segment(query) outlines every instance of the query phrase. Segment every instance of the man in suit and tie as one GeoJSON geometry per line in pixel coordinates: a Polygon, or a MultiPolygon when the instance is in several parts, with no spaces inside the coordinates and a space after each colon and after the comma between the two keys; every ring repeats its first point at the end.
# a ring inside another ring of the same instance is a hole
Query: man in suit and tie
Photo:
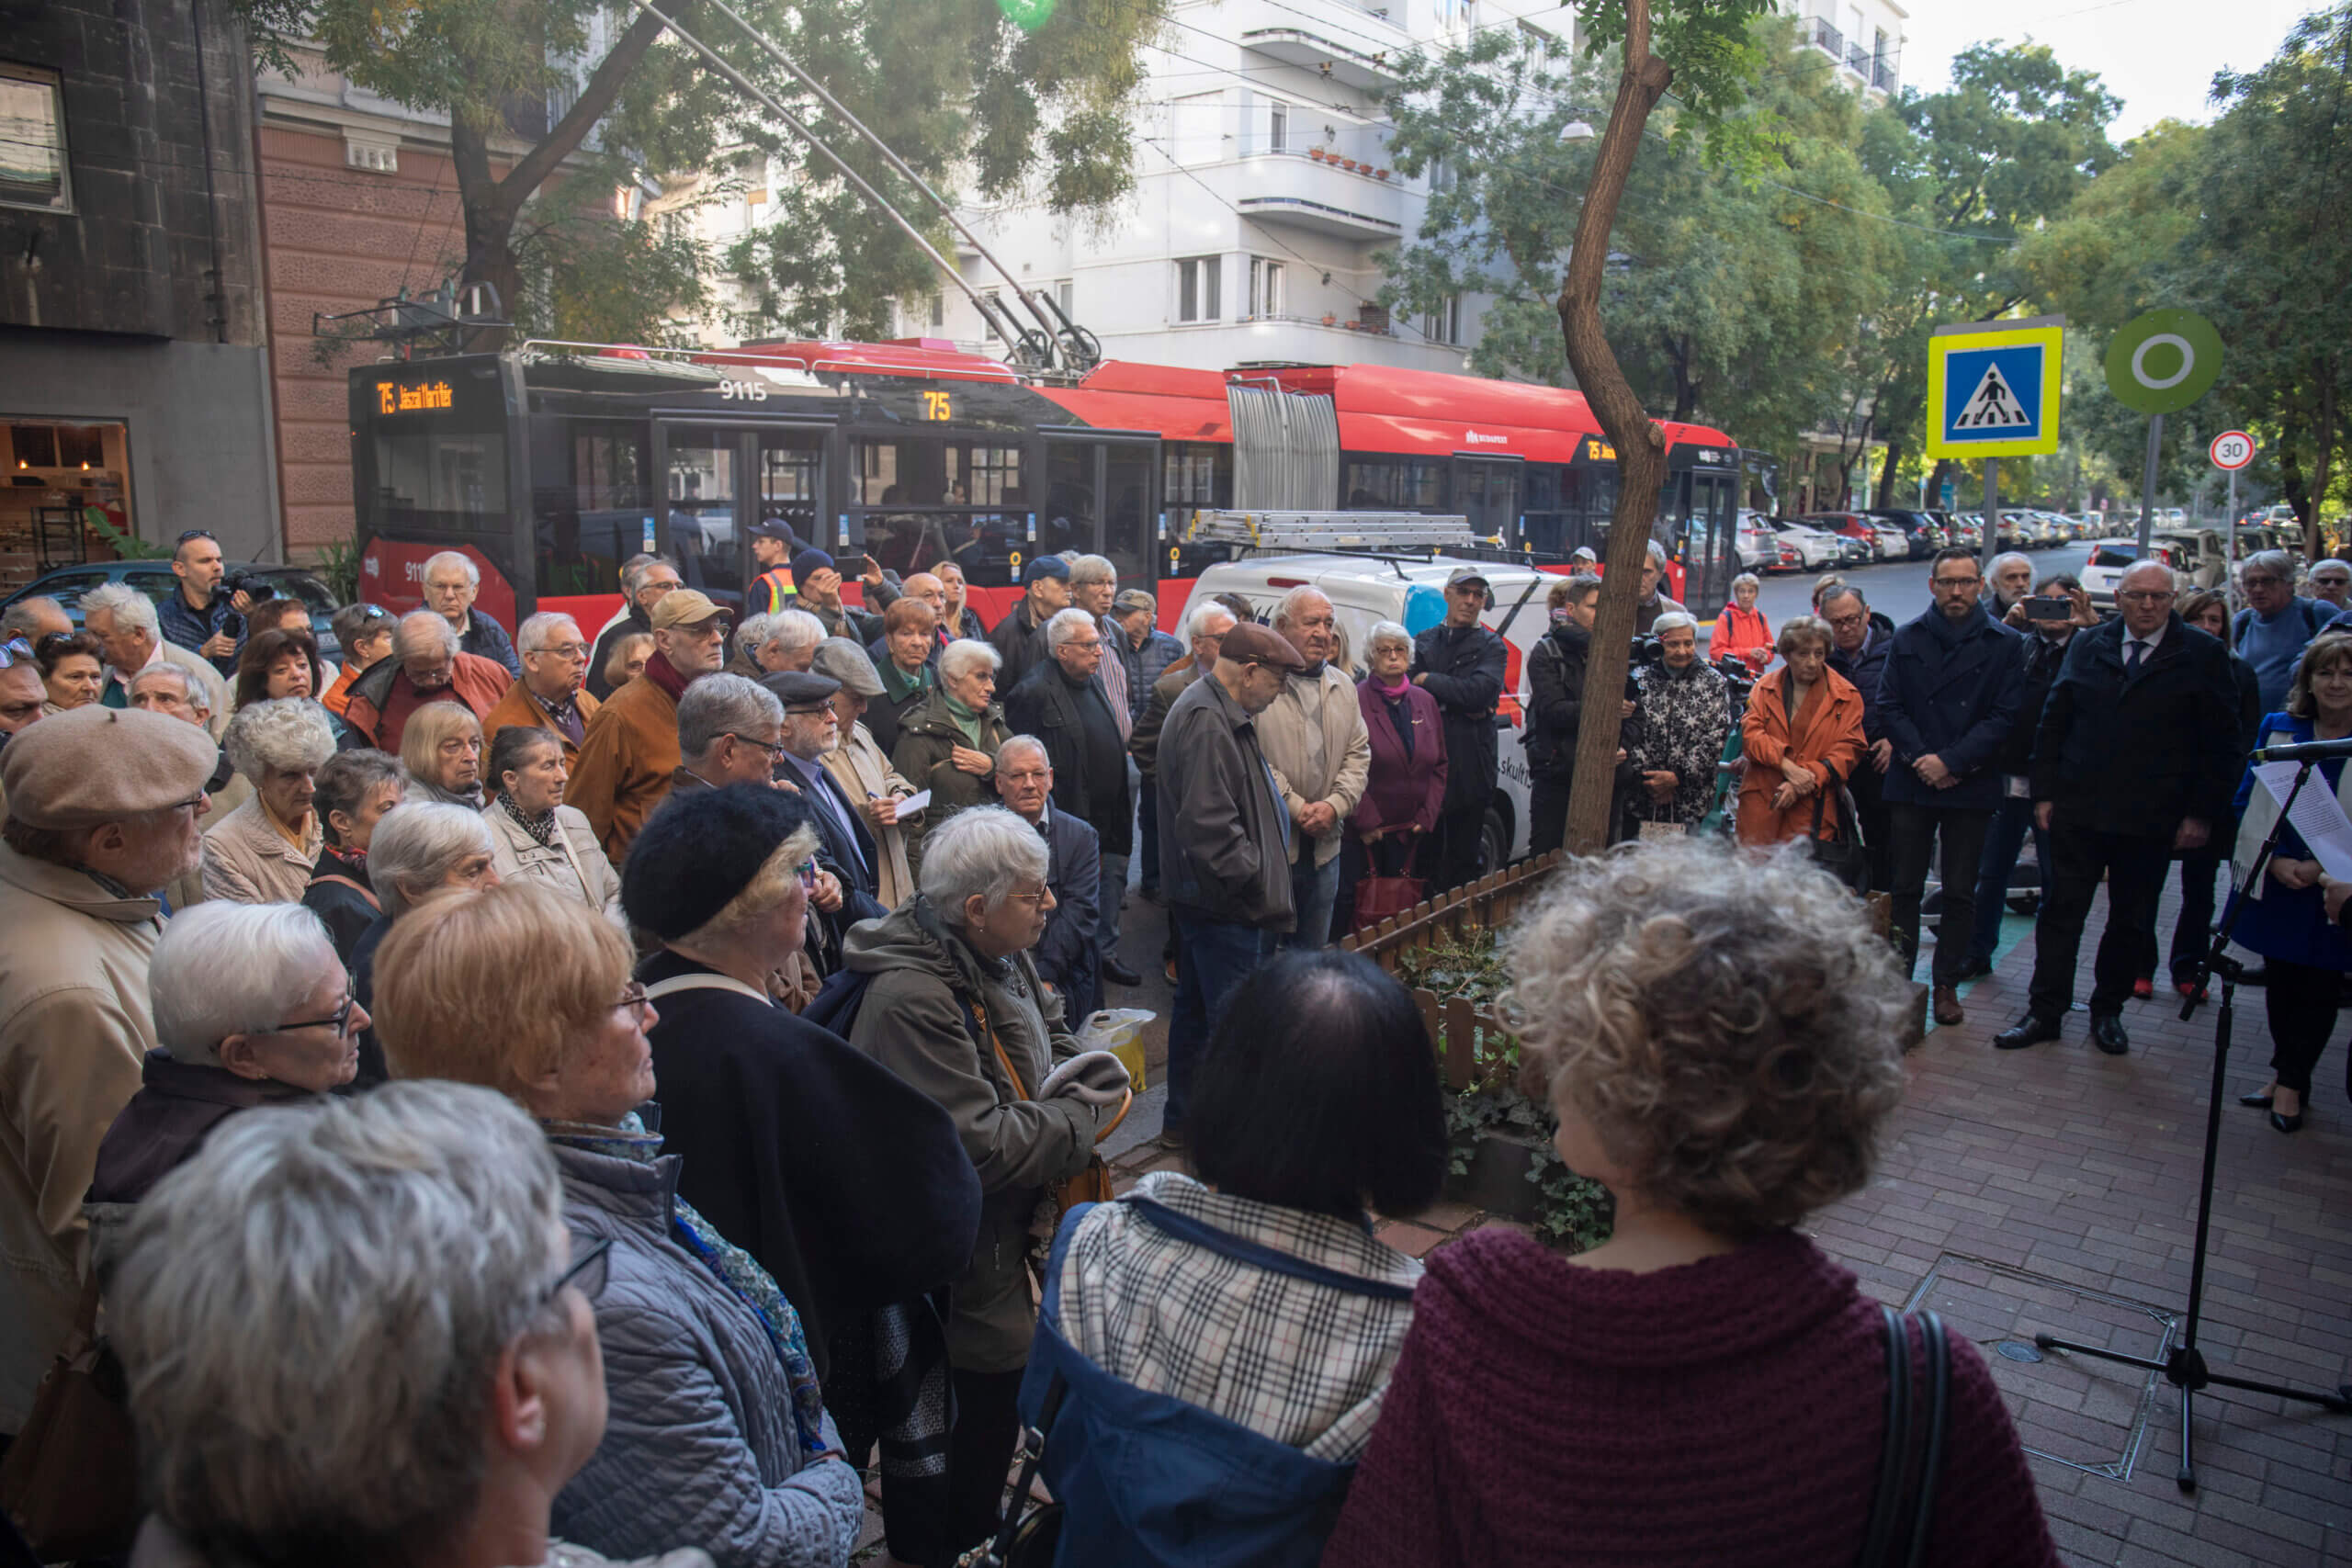
{"type": "Polygon", "coordinates": [[[793,786],[811,801],[821,842],[817,859],[822,868],[834,874],[843,891],[844,924],[887,913],[876,898],[876,847],[857,809],[822,763],[840,746],[839,718],[831,700],[841,685],[835,679],[810,671],[786,671],[771,674],[761,682],[781,700],[785,716],[775,777],[793,786]]]}
{"type": "Polygon", "coordinates": [[[2035,818],[2051,835],[2050,888],[2036,930],[2036,961],[2026,1017],[1994,1040],[2000,1049],[2017,1049],[2056,1039],[2072,1001],[2082,927],[2102,874],[2108,881],[2110,912],[2097,956],[2089,1008],[2092,1041],[2104,1054],[2123,1055],[2130,1043],[2120,1012],[2132,992],[2141,950],[2153,951],[2155,907],[2170,855],[2202,848],[2223,825],[2244,759],[2228,651],[2220,640],[2184,623],[2173,609],[2177,582],[2169,567],[2150,560],[2130,567],[2116,585],[2120,616],[2075,636],[2041,712],[2031,765],[2035,818]]]}
{"type": "Polygon", "coordinates": [[[1101,1003],[1097,899],[1100,896],[1100,840],[1095,829],[1069,812],[1053,807],[1054,773],[1046,744],[1036,737],[1018,734],[1006,740],[996,751],[995,786],[1005,806],[1036,827],[1050,850],[1047,885],[1057,905],[1031,954],[1041,978],[1063,998],[1067,1021],[1074,1031],[1101,1003]]]}

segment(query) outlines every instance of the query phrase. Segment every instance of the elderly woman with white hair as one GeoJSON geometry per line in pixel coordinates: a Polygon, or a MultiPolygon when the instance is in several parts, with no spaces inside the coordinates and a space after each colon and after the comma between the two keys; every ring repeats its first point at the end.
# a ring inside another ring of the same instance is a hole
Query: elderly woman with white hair
{"type": "Polygon", "coordinates": [[[1636,673],[1637,702],[1645,723],[1628,759],[1640,783],[1634,814],[1646,820],[1687,825],[1698,822],[1713,806],[1717,771],[1732,726],[1729,684],[1722,673],[1699,656],[1695,617],[1679,611],[1659,615],[1652,631],[1660,646],[1660,658],[1636,673]]]}
{"type": "Polygon", "coordinates": [[[205,832],[201,865],[202,885],[207,897],[247,904],[300,903],[324,840],[313,806],[316,773],[336,751],[332,716],[313,701],[300,698],[264,701],[238,710],[226,732],[223,746],[232,768],[253,786],[254,795],[205,832]]]}
{"type": "Polygon", "coordinates": [[[938,664],[939,687],[902,716],[891,758],[899,773],[919,789],[931,791],[931,803],[920,821],[910,824],[907,836],[910,857],[919,863],[924,838],[959,810],[987,803],[991,796],[995,753],[1013,733],[997,699],[997,678],[1004,660],[991,643],[960,638],[941,652],[938,664]]]}
{"type": "MultiPolygon", "coordinates": [[[[550,1498],[598,1450],[607,1421],[593,1303],[606,1290],[608,1250],[566,1232],[558,1168],[538,1129],[504,1097],[470,1085],[420,1081],[366,1098],[239,1115],[138,1207],[108,1298],[108,1333],[125,1368],[149,1515],[132,1561],[174,1568],[332,1561],[354,1568],[492,1562],[594,1568],[603,1558],[548,1540],[550,1498]]],[[[703,1551],[679,1551],[659,1568],[710,1568],[703,1551]]]]}
{"type": "Polygon", "coordinates": [[[920,894],[884,919],[854,927],[844,945],[844,968],[870,977],[849,1041],[946,1111],[955,1122],[984,1193],[978,1241],[953,1292],[946,1343],[959,1413],[948,1459],[948,1519],[960,1544],[978,1542],[995,1526],[1017,1427],[1015,1399],[1035,1322],[1027,1267],[1030,1220],[1047,1186],[1080,1175],[1125,1100],[1125,1069],[1101,1075],[1056,1072],[1079,1054],[1058,998],[1045,988],[1031,956],[1053,909],[1047,845],[1025,818],[1001,807],[972,807],[931,832],[920,873],[920,894]]]}
{"type": "Polygon", "coordinates": [[[1761,581],[1752,572],[1742,571],[1732,580],[1731,598],[1719,614],[1710,643],[1710,655],[1736,654],[1755,671],[1759,674],[1776,656],[1773,635],[1768,619],[1758,606],[1761,581]]]}
{"type": "MultiPolygon", "coordinates": [[[[349,961],[354,994],[364,1006],[372,998],[374,953],[392,925],[416,905],[441,890],[475,891],[499,885],[492,837],[480,811],[430,801],[397,806],[385,813],[373,830],[368,854],[372,889],[382,911],[353,948],[349,961]]],[[[388,1075],[380,1045],[372,1028],[362,1034],[357,1084],[363,1089],[384,1081],[388,1075]]]]}
{"type": "Polygon", "coordinates": [[[111,1237],[158,1180],[191,1156],[221,1120],[254,1107],[307,1100],[351,1081],[356,1072],[359,1033],[371,1020],[352,997],[346,972],[318,917],[299,906],[278,903],[249,905],[215,901],[182,912],[166,924],[149,964],[150,1000],[159,1046],[145,1055],[140,1089],[117,1116],[100,1146],[85,1208],[102,1269],[111,1265],[111,1237]]]}
{"type": "Polygon", "coordinates": [[[486,801],[482,775],[483,731],[480,718],[458,704],[431,704],[413,716],[405,727],[399,758],[413,784],[414,798],[481,810],[486,801]]]}

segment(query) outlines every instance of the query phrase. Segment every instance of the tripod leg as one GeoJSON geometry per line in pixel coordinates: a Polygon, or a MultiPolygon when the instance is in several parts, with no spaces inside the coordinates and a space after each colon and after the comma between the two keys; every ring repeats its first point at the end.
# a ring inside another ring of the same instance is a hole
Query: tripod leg
{"type": "Polygon", "coordinates": [[[2176,1477],[2177,1486],[2183,1494],[2193,1494],[2196,1488],[2193,1455],[2193,1389],[2183,1385],[2181,1392],[2181,1460],[2176,1477]]]}

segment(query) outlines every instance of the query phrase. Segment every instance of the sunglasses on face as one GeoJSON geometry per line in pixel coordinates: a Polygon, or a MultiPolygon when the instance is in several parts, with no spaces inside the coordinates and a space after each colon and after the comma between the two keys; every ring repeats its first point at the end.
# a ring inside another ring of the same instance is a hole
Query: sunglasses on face
{"type": "Polygon", "coordinates": [[[198,539],[207,539],[217,543],[217,536],[208,529],[196,528],[184,531],[177,536],[177,544],[184,545],[198,539]]]}

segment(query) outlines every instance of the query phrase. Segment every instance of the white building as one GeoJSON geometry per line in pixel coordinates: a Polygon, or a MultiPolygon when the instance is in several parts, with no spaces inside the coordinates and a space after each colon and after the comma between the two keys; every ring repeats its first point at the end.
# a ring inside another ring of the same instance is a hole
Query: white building
{"type": "MultiPolygon", "coordinates": [[[[1566,36],[1571,10],[1519,0],[1178,0],[1159,48],[1148,50],[1135,191],[1114,215],[1096,224],[1058,220],[1038,207],[1012,204],[967,214],[988,245],[1024,286],[1048,288],[1101,343],[1104,357],[1214,369],[1262,361],[1376,363],[1433,370],[1460,370],[1476,338],[1480,299],[1456,298],[1437,312],[1396,321],[1374,302],[1385,279],[1373,256],[1414,238],[1427,197],[1427,180],[1408,180],[1390,165],[1379,95],[1393,85],[1403,56],[1464,43],[1474,29],[1528,25],[1566,36]]],[[[979,313],[951,289],[926,319],[905,321],[905,330],[982,343],[979,313]]],[[[969,251],[956,258],[976,287],[1002,287],[969,251]]]]}
{"type": "Polygon", "coordinates": [[[1786,0],[1786,9],[1801,20],[1803,42],[1835,62],[1841,80],[1877,97],[1892,96],[1900,87],[1907,12],[1891,0],[1786,0]]]}

